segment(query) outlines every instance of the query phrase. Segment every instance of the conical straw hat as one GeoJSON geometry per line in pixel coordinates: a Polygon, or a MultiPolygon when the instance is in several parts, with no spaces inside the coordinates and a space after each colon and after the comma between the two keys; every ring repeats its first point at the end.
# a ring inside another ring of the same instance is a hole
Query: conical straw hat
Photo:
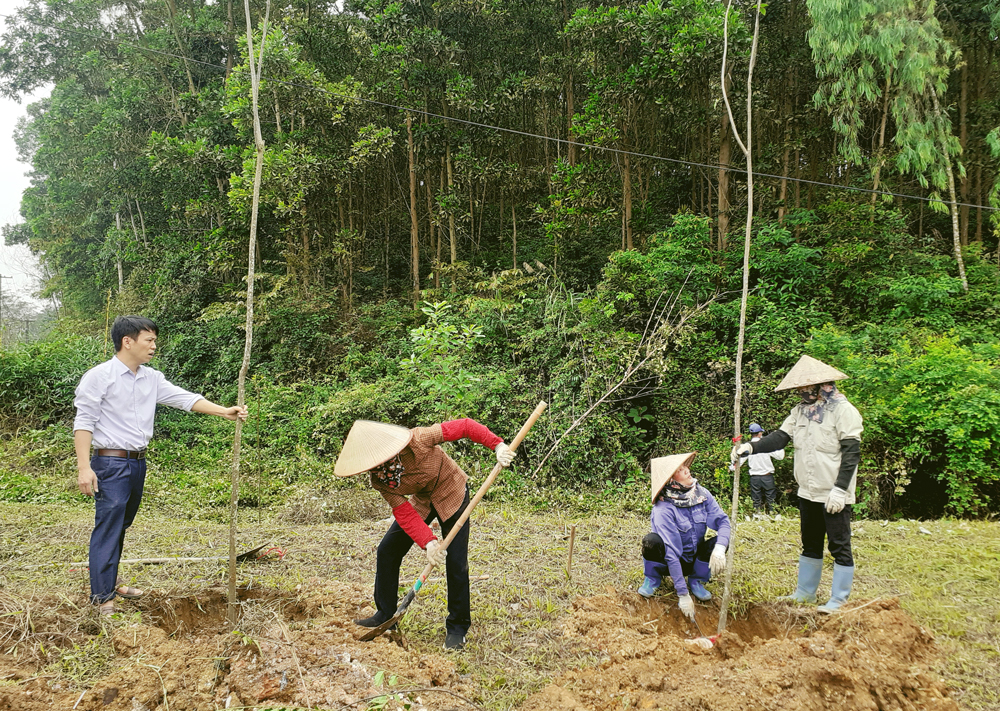
{"type": "Polygon", "coordinates": [[[683,465],[689,465],[694,459],[696,452],[671,455],[651,460],[651,500],[654,504],[657,497],[676,471],[683,465]]]}
{"type": "Polygon", "coordinates": [[[774,390],[775,392],[840,380],[848,378],[846,374],[818,360],[807,355],[802,355],[798,361],[774,390]]]}
{"type": "Polygon", "coordinates": [[[397,454],[409,443],[411,436],[410,429],[401,426],[364,420],[358,420],[353,424],[335,465],[334,474],[339,477],[349,477],[368,470],[385,462],[397,454]]]}

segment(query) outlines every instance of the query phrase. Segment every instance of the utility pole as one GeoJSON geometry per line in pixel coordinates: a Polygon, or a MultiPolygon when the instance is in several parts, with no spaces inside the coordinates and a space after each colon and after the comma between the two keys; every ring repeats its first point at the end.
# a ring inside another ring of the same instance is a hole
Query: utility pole
{"type": "Polygon", "coordinates": [[[2,287],[3,279],[10,279],[14,278],[10,276],[0,275],[0,347],[2,347],[3,325],[3,308],[2,287]]]}

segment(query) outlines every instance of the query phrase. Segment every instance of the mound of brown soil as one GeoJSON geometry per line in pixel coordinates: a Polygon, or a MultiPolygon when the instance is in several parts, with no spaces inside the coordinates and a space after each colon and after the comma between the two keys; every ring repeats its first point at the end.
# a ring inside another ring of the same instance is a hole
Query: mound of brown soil
{"type": "MultiPolygon", "coordinates": [[[[655,709],[709,709],[717,711],[744,709],[807,710],[863,710],[959,709],[931,668],[936,652],[933,637],[900,609],[897,599],[850,603],[851,609],[829,618],[782,605],[752,609],[747,620],[731,620],[715,647],[706,651],[684,641],[697,636],[676,609],[668,610],[659,602],[636,601],[635,596],[607,595],[577,601],[570,617],[563,623],[566,636],[578,636],[605,655],[598,668],[570,671],[527,700],[521,711],[655,709]]],[[[699,605],[699,623],[707,635],[715,631],[718,617],[699,605]]]]}

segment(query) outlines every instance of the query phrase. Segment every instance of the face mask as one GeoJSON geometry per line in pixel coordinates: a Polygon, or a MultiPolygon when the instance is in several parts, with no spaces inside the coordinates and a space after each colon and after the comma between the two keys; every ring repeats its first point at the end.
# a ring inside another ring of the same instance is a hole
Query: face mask
{"type": "Polygon", "coordinates": [[[807,405],[812,404],[816,401],[819,395],[820,385],[810,386],[809,390],[802,390],[798,391],[802,403],[807,405]]]}
{"type": "Polygon", "coordinates": [[[674,480],[672,479],[668,482],[667,487],[676,492],[685,493],[691,490],[693,484],[688,486],[683,486],[674,480]]]}

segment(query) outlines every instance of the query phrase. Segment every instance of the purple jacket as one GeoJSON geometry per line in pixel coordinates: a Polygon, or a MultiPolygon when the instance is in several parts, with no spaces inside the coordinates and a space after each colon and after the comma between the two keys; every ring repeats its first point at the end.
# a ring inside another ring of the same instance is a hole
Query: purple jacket
{"type": "Polygon", "coordinates": [[[687,508],[678,507],[668,500],[660,500],[653,506],[651,516],[652,531],[660,536],[664,543],[665,551],[665,559],[678,596],[689,594],[681,566],[681,560],[688,562],[693,561],[699,542],[704,538],[707,528],[711,528],[717,532],[717,543],[728,547],[731,529],[729,518],[708,491],[698,485],[699,492],[707,497],[703,503],[687,508]]]}

